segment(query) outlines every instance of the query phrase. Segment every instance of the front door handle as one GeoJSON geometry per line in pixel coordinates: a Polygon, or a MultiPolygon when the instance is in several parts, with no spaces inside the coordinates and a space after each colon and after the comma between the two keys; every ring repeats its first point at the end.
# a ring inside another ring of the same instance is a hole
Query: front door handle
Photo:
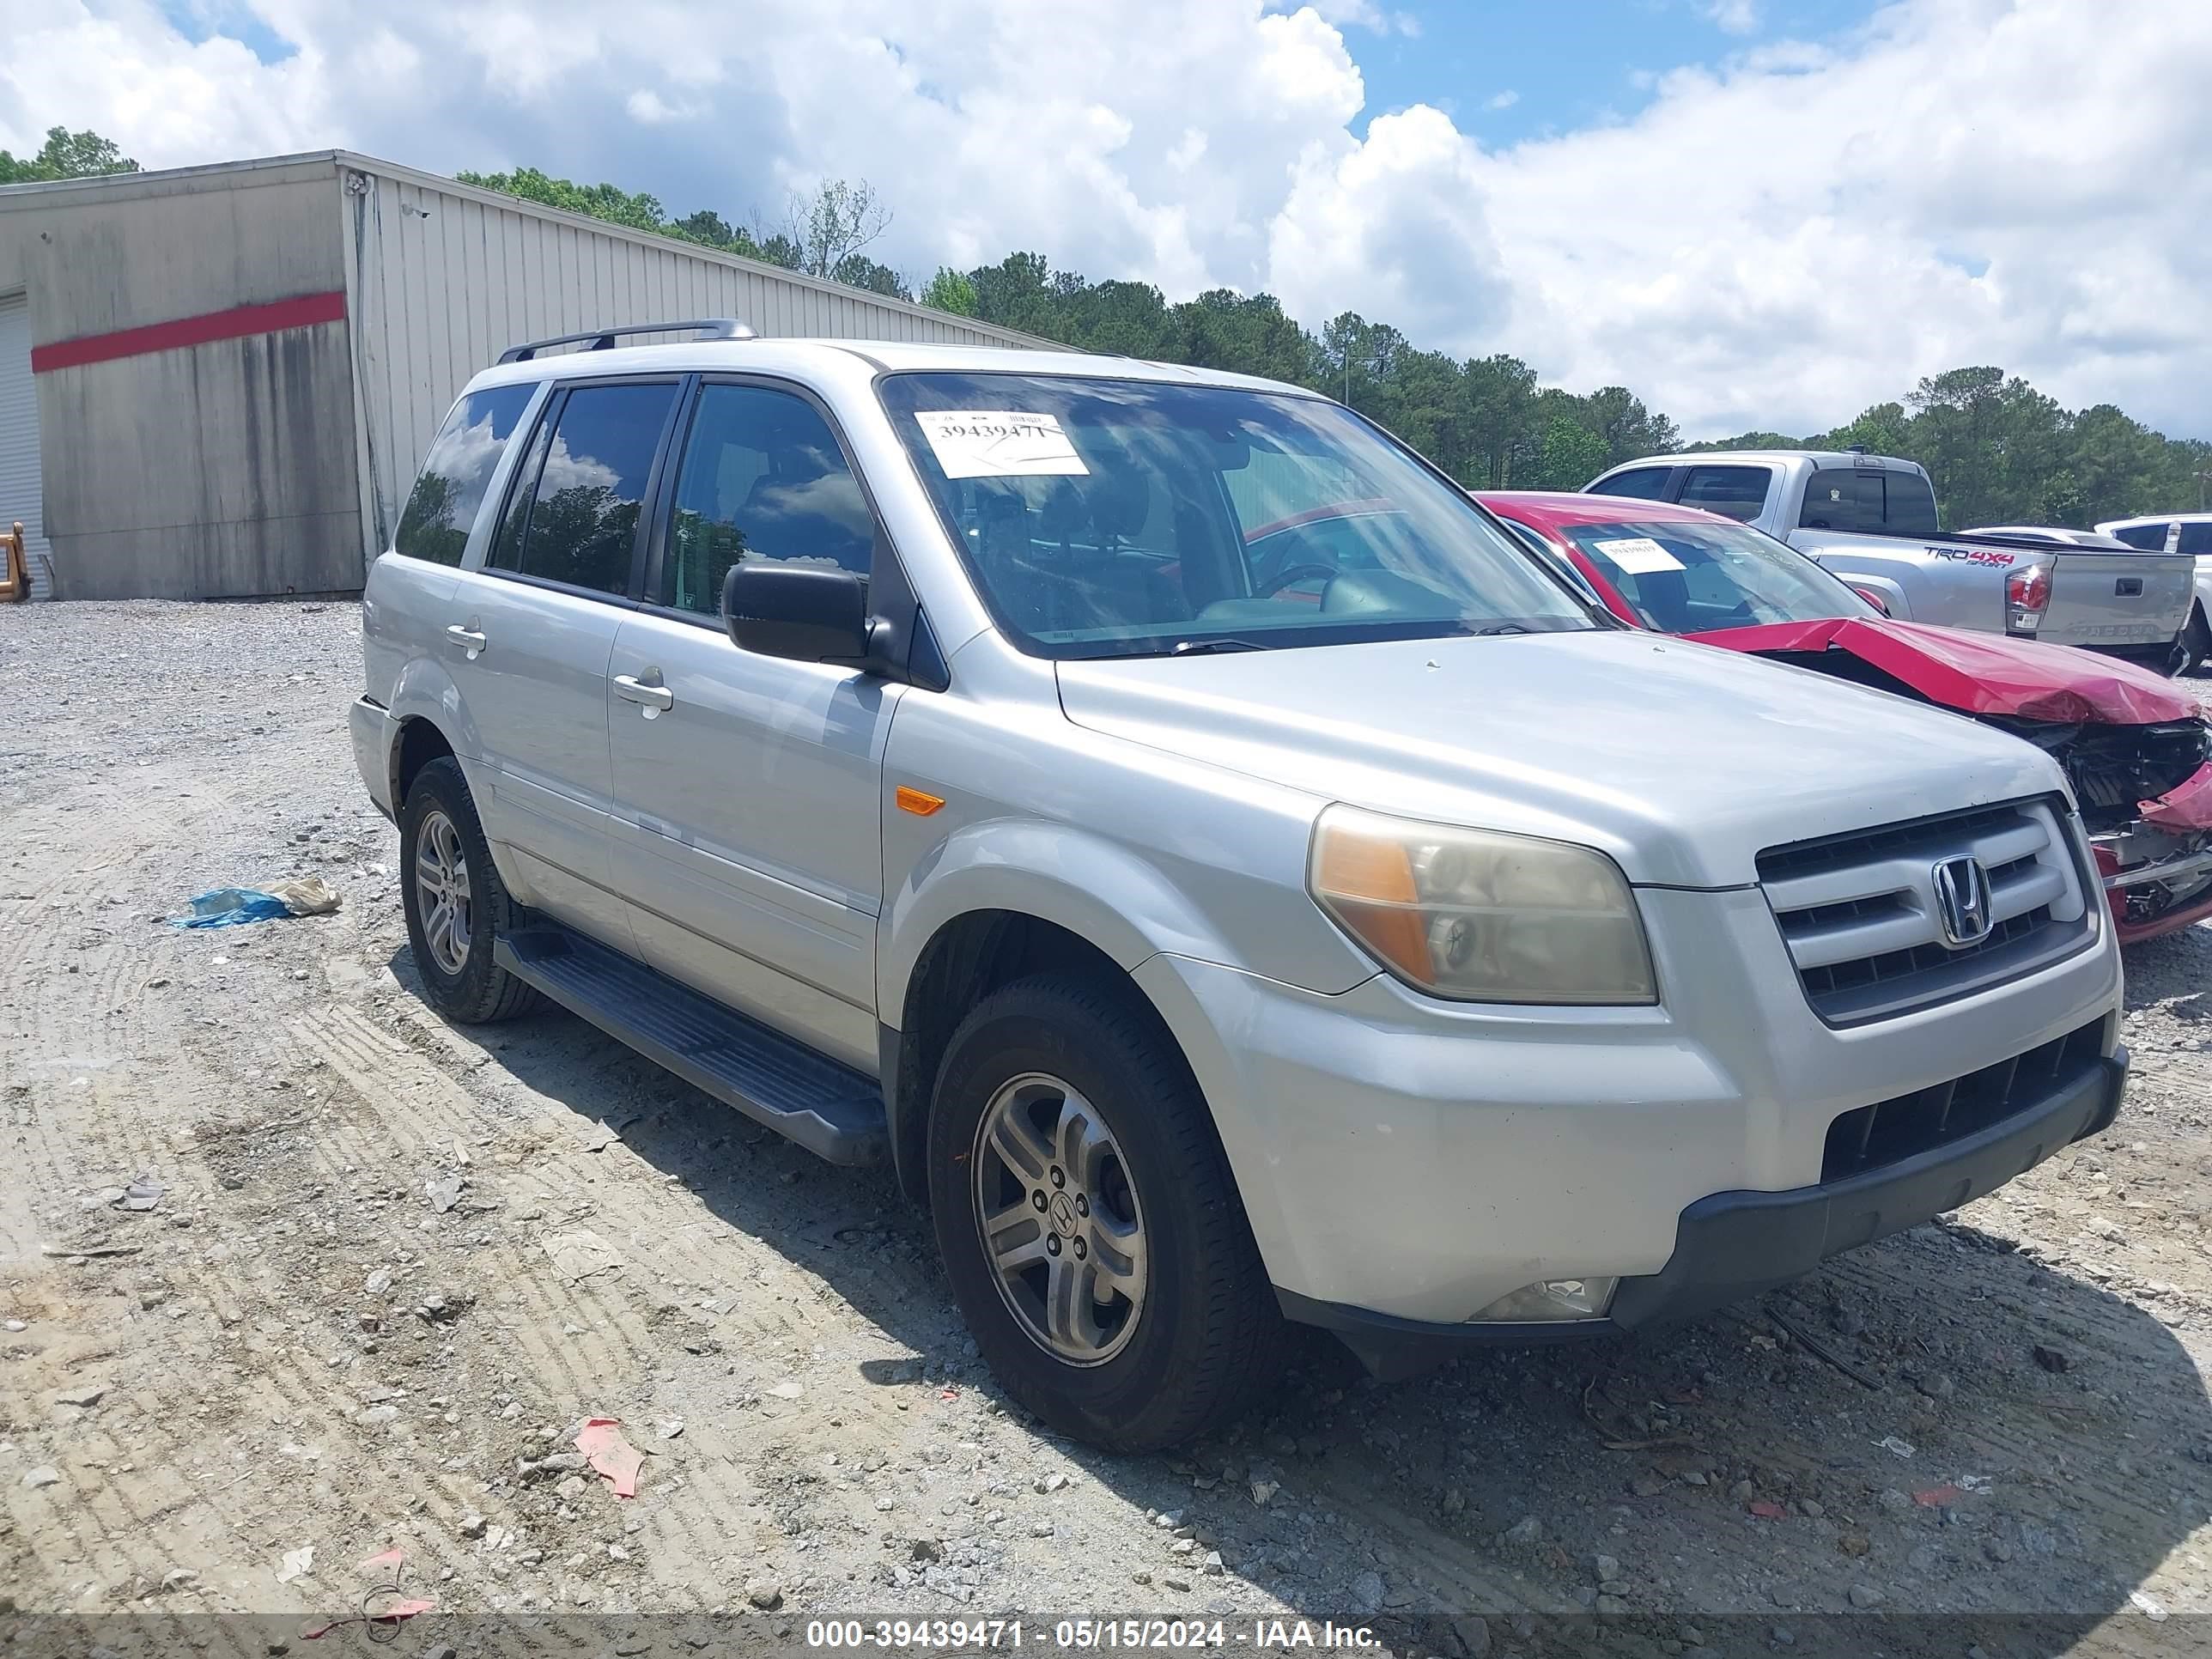
{"type": "Polygon", "coordinates": [[[487,646],[488,639],[485,634],[472,628],[458,624],[447,625],[446,631],[448,637],[464,647],[468,659],[473,660],[487,646]]]}
{"type": "Polygon", "coordinates": [[[653,718],[660,712],[672,708],[675,700],[672,690],[662,684],[650,683],[631,675],[616,675],[613,681],[616,694],[625,701],[641,705],[645,718],[653,718]]]}

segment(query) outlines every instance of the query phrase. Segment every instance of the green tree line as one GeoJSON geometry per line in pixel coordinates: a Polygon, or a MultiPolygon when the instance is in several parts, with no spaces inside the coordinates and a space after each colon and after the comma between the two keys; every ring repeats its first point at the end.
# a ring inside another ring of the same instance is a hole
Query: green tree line
{"type": "MultiPolygon", "coordinates": [[[[891,211],[866,182],[832,181],[791,200],[778,223],[735,223],[710,209],[673,218],[656,197],[519,168],[504,173],[459,173],[461,181],[638,230],[768,262],[1092,351],[1123,354],[1257,374],[1326,391],[1394,430],[1471,488],[1572,489],[1617,463],[1650,453],[1761,447],[1844,448],[1852,445],[1922,462],[1934,478],[1945,525],[2034,523],[2079,526],[2136,513],[2203,508],[2212,489],[2212,443],[2166,438],[2108,403],[2069,411],[2019,377],[1993,367],[1960,367],[1924,378],[1899,401],[1880,403],[1829,431],[1795,435],[1765,431],[1685,446],[1673,421],[1620,386],[1581,393],[1542,385],[1531,366],[1508,353],[1467,359],[1419,348],[1396,328],[1346,311],[1314,333],[1287,315],[1273,296],[1218,289],[1172,305],[1149,283],[1091,280],[1027,252],[964,272],[945,268],[919,287],[866,252],[891,223],[891,211]]],[[[20,159],[0,150],[0,185],[136,169],[110,140],[56,126],[37,154],[20,159]]]]}
{"type": "Polygon", "coordinates": [[[1986,366],[1956,368],[1923,379],[1902,401],[1881,403],[1830,431],[1793,435],[1765,431],[1686,446],[1671,419],[1618,385],[1581,394],[1540,385],[1534,369],[1510,354],[1466,359],[1418,349],[1395,328],[1346,312],[1313,334],[1288,317],[1272,296],[1215,290],[1172,306],[1149,283],[1089,281],[1026,252],[969,272],[942,271],[921,294],[922,302],[1079,347],[1260,374],[1327,391],[1389,428],[1472,488],[1575,489],[1612,465],[1650,453],[1750,447],[1849,448],[1917,460],[1929,470],[1947,526],[2024,523],[2084,526],[2111,517],[2202,507],[2212,481],[2212,443],[2169,439],[2108,404],[2070,412],[2020,378],[1986,366]]]}
{"type": "Polygon", "coordinates": [[[118,145],[88,130],[73,133],[59,125],[49,129],[40,150],[21,157],[0,149],[0,186],[139,171],[138,162],[120,154],[118,145]]]}

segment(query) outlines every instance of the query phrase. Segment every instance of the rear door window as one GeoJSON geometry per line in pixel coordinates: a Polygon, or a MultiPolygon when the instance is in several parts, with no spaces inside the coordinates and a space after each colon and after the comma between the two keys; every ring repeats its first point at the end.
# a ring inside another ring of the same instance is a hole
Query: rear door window
{"type": "MultiPolygon", "coordinates": [[[[2179,526],[2179,552],[2200,556],[2212,556],[2212,521],[2185,522],[2179,526]]],[[[2161,542],[2148,544],[2155,547],[2163,546],[2161,542]]]]}
{"type": "Polygon", "coordinates": [[[453,566],[459,563],[491,477],[514,430],[537,390],[536,383],[523,382],[482,389],[459,399],[433,444],[404,509],[393,541],[393,550],[401,555],[453,566]]]}
{"type": "Polygon", "coordinates": [[[1652,500],[1663,500],[1671,468],[1665,466],[1634,468],[1601,480],[1591,486],[1588,493],[1652,500]]]}
{"type": "Polygon", "coordinates": [[[1756,519],[1764,507],[1771,471],[1767,467],[1708,465],[1690,467],[1679,500],[1681,505],[1695,507],[1745,522],[1756,519]]]}
{"type": "Polygon", "coordinates": [[[624,594],[629,586],[640,514],[653,463],[675,402],[677,382],[583,385],[569,390],[536,445],[492,552],[490,565],[521,574],[599,592],[624,594]]]}
{"type": "Polygon", "coordinates": [[[722,583],[731,566],[745,557],[836,568],[866,574],[871,568],[875,528],[872,512],[833,431],[814,405],[796,393],[757,386],[709,384],[702,389],[676,476],[675,511],[658,599],[678,609],[710,616],[719,614],[722,583]]]}

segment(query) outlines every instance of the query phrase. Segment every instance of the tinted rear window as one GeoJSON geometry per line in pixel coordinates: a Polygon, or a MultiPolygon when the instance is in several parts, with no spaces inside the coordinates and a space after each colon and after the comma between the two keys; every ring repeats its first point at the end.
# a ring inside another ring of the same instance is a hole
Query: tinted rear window
{"type": "Polygon", "coordinates": [[[518,483],[516,498],[527,503],[526,514],[509,516],[490,562],[531,576],[598,592],[621,594],[629,587],[643,495],[678,388],[672,383],[585,385],[572,390],[561,407],[549,440],[537,446],[535,481],[525,476],[518,483]]]}
{"type": "Polygon", "coordinates": [[[1912,535],[1936,534],[1939,528],[1936,499],[1929,481],[1919,474],[1894,471],[1862,473],[1861,509],[1863,527],[1874,527],[1876,502],[1881,501],[1880,526],[1890,533],[1912,535]]]}
{"type": "Polygon", "coordinates": [[[537,388],[527,382],[488,388],[467,395],[457,404],[434,443],[404,507],[394,538],[393,550],[401,555],[453,565],[459,563],[487,487],[506,444],[537,388]]]}
{"type": "MultiPolygon", "coordinates": [[[[2178,552],[2200,556],[2212,556],[2212,521],[2185,523],[2181,525],[2178,552]]],[[[2160,544],[2154,543],[2151,546],[2157,547],[2160,544]]]]}
{"type": "Polygon", "coordinates": [[[1859,484],[1857,473],[1845,470],[1816,471],[1808,482],[1800,517],[1800,526],[1854,532],[1859,527],[1859,484]]]}

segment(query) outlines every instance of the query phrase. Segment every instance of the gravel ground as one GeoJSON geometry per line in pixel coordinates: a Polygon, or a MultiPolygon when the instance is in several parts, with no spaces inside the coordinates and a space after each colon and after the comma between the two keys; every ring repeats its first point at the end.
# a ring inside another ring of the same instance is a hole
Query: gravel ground
{"type": "MultiPolygon", "coordinates": [[[[337,1618],[384,1578],[437,1604],[410,1632],[476,1613],[664,1613],[791,1634],[821,1613],[1253,1613],[1380,1619],[1402,1650],[1461,1656],[1543,1647],[1555,1614],[1633,1613],[1653,1651],[1796,1641],[1826,1613],[2060,1614],[2035,1640],[2104,1621],[2096,1643],[2148,1651],[2212,1610],[2212,1263],[2208,1263],[2210,927],[2133,953],[2127,1031],[2138,1070],[2121,1126],[1965,1212],[1844,1259],[1793,1290],[1640,1341],[1493,1354],[1416,1382],[1376,1388],[1318,1340],[1267,1413],[1182,1456],[1114,1460],[1053,1438],[1004,1402],[973,1358],[921,1230],[882,1177],[823,1167],[560,1013],[479,1031],[445,1027],[416,1001],[393,875],[397,841],[356,780],[343,715],[359,678],[355,606],[129,604],[0,611],[0,1098],[7,1129],[0,1196],[0,1610],[54,1616],[204,1610],[337,1618]],[[341,890],[338,914],[210,933],[167,926],[197,890],[305,875],[341,890]],[[609,1416],[647,1456],[631,1501],[576,1462],[577,1425],[609,1416]],[[158,1184],[153,1209],[118,1207],[118,1188],[158,1184]]],[[[1893,1620],[1885,1650],[1966,1653],[1956,1622],[1893,1620]]]]}

